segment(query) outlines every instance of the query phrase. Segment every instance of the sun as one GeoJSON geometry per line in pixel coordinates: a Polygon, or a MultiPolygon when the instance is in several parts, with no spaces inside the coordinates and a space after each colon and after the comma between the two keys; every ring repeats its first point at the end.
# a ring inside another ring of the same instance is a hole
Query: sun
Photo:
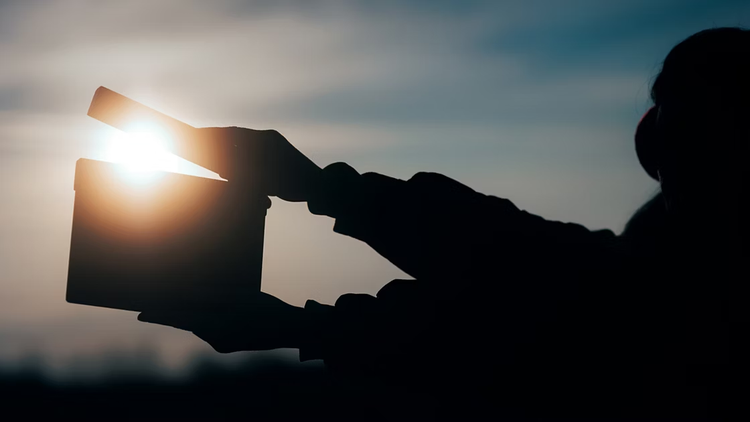
{"type": "Polygon", "coordinates": [[[129,170],[134,172],[161,171],[176,172],[178,168],[178,157],[170,153],[166,147],[165,140],[152,132],[135,132],[129,133],[118,131],[110,140],[105,159],[109,161],[121,164],[129,170]]]}
{"type": "Polygon", "coordinates": [[[219,178],[217,174],[179,157],[170,152],[171,148],[171,140],[157,129],[142,127],[137,127],[127,132],[108,128],[103,144],[104,148],[100,156],[102,160],[118,164],[121,172],[125,177],[133,182],[144,183],[155,181],[166,172],[177,173],[210,178],[219,178]]]}
{"type": "Polygon", "coordinates": [[[103,160],[119,164],[124,176],[133,181],[141,182],[154,180],[163,172],[177,172],[179,158],[168,151],[165,139],[150,131],[124,132],[116,130],[108,140],[103,160]]]}

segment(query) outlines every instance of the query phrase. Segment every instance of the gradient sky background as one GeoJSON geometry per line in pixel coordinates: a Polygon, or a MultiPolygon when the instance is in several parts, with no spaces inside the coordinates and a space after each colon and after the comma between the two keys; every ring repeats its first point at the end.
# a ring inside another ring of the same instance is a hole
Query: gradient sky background
{"type": "MultiPolygon", "coordinates": [[[[749,24],[750,2],[709,0],[429,1],[126,1],[0,1],[0,367],[33,358],[55,369],[101,361],[102,354],[125,356],[151,349],[172,367],[180,367],[190,355],[211,349],[188,333],[137,322],[133,313],[66,304],[64,298],[74,193],[72,189],[75,163],[79,157],[104,158],[112,130],[85,115],[94,90],[102,84],[196,126],[230,125],[277,129],[321,166],[344,160],[360,171],[376,171],[404,179],[422,170],[444,173],[484,193],[510,198],[520,207],[549,219],[579,222],[591,228],[621,230],[629,215],[658,188],[639,167],[631,139],[636,123],[649,106],[648,86],[670,48],[693,32],[715,26],[749,24]]],[[[333,220],[308,214],[305,204],[286,204],[276,199],[267,219],[263,289],[299,306],[309,297],[328,304],[347,291],[373,293],[401,273],[363,244],[331,232],[333,220]]]]}

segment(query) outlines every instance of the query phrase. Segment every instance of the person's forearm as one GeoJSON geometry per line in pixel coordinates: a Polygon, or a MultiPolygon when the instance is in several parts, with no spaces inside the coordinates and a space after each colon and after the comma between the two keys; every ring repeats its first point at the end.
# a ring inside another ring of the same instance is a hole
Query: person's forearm
{"type": "Polygon", "coordinates": [[[325,167],[322,187],[307,204],[313,214],[327,215],[336,219],[334,231],[368,243],[374,249],[401,269],[416,278],[434,279],[437,274],[456,273],[463,264],[455,250],[472,248],[471,237],[478,234],[466,229],[470,218],[487,212],[476,212],[484,196],[457,182],[444,176],[432,173],[419,173],[407,181],[397,179],[375,173],[360,174],[343,162],[325,167]]]}
{"type": "Polygon", "coordinates": [[[544,266],[558,266],[567,272],[580,270],[590,265],[591,258],[606,252],[615,240],[614,234],[608,231],[592,232],[580,225],[549,221],[519,209],[509,200],[482,194],[448,177],[433,173],[419,173],[407,181],[371,173],[361,175],[345,163],[337,163],[324,168],[324,189],[307,204],[311,212],[330,216],[336,219],[334,231],[362,240],[402,270],[417,279],[432,280],[470,278],[482,280],[492,280],[488,275],[498,273],[498,260],[502,260],[504,273],[512,274],[517,270],[529,273],[544,266]]]}
{"type": "Polygon", "coordinates": [[[349,362],[356,365],[369,364],[373,359],[377,359],[378,351],[382,346],[383,335],[379,332],[388,326],[388,322],[394,315],[383,313],[382,306],[375,297],[363,294],[345,294],[338,299],[335,306],[321,304],[313,300],[307,301],[298,326],[297,343],[300,352],[299,356],[301,361],[321,359],[334,366],[345,365],[349,362]]]}

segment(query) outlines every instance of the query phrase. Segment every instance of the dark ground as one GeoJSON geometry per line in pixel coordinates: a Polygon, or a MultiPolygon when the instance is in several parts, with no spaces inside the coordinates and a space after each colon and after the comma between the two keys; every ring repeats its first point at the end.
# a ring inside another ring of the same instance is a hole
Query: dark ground
{"type": "Polygon", "coordinates": [[[0,420],[236,420],[383,420],[402,419],[406,414],[389,414],[382,405],[390,394],[374,385],[363,388],[359,385],[332,376],[323,368],[306,366],[264,357],[261,361],[248,359],[237,367],[229,368],[207,361],[196,364],[188,378],[177,380],[157,376],[120,374],[93,381],[54,381],[46,378],[39,371],[29,370],[0,372],[0,420]]]}

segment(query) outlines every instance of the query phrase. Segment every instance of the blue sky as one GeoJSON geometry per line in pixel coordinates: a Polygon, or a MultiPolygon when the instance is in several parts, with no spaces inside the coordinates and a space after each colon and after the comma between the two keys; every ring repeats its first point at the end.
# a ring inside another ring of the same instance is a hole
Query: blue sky
{"type": "MultiPolygon", "coordinates": [[[[749,24],[750,4],[742,1],[594,1],[262,1],[258,2],[178,0],[113,2],[83,0],[75,1],[0,1],[0,302],[0,365],[34,351],[57,365],[106,350],[124,350],[148,343],[173,362],[208,347],[185,333],[136,323],[134,314],[65,304],[64,294],[73,199],[73,170],[78,157],[103,158],[112,131],[84,115],[96,86],[105,85],[196,126],[227,125],[278,129],[320,165],[344,160],[361,171],[377,171],[404,179],[422,170],[442,172],[482,192],[508,198],[526,210],[550,218],[619,231],[631,213],[657,189],[639,167],[631,141],[636,122],[649,106],[648,85],[670,47],[691,34],[707,27],[749,24]]],[[[331,233],[331,220],[308,214],[304,205],[275,202],[268,216],[263,288],[299,306],[307,297],[330,303],[345,292],[374,292],[401,273],[361,243],[331,233]]]]}

